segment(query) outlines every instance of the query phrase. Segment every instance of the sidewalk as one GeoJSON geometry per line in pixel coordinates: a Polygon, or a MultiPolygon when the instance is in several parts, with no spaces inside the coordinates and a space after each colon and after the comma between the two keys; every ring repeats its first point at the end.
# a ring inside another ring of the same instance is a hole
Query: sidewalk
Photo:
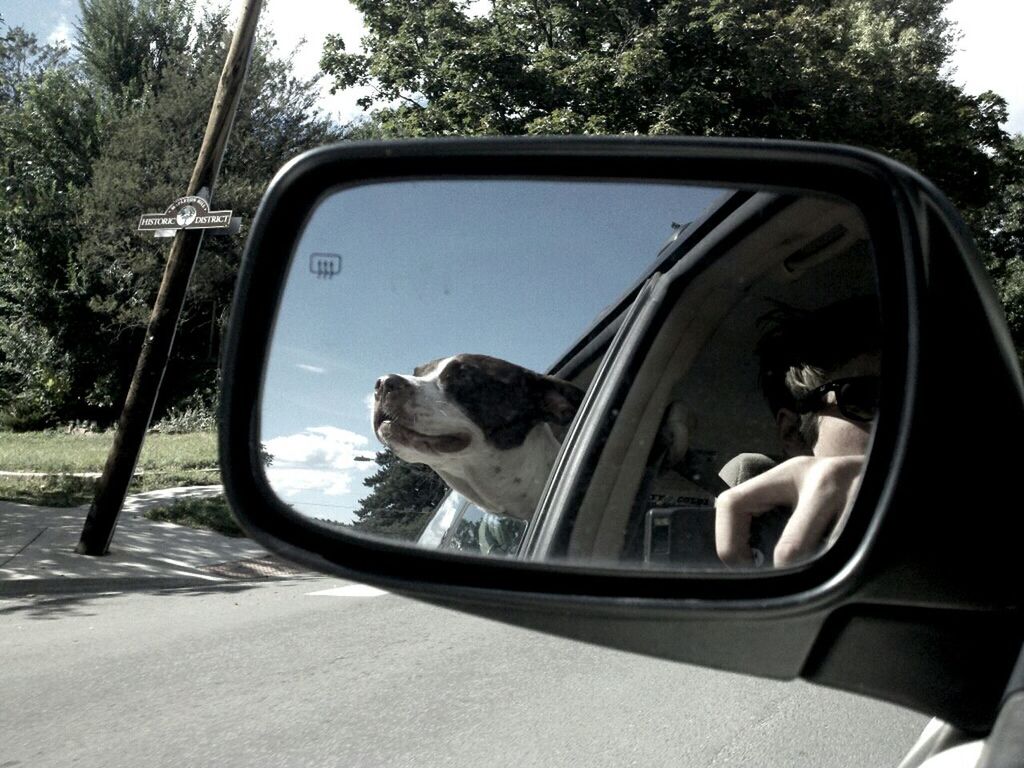
{"type": "Polygon", "coordinates": [[[89,507],[59,508],[39,507],[0,501],[0,598],[26,595],[191,587],[242,580],[277,578],[302,575],[308,573],[280,560],[249,539],[228,537],[209,531],[147,520],[141,513],[148,508],[181,499],[210,497],[222,493],[219,485],[158,490],[131,496],[125,502],[107,557],[88,557],[74,552],[89,507]]]}

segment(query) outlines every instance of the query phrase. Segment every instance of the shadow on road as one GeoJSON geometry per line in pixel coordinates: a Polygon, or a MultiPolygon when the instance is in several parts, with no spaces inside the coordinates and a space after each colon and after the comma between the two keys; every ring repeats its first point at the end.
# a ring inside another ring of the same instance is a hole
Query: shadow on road
{"type": "Polygon", "coordinates": [[[104,601],[130,594],[140,594],[154,596],[202,596],[214,593],[227,594],[245,592],[267,581],[236,582],[197,587],[154,589],[111,590],[99,593],[27,596],[9,599],[10,605],[4,605],[4,601],[0,602],[0,617],[16,617],[24,619],[49,620],[71,617],[86,617],[98,615],[104,601]]]}

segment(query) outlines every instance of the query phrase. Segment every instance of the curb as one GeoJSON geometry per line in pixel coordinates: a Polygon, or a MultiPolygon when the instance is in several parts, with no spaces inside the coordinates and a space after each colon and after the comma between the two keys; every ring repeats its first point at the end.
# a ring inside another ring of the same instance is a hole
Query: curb
{"type": "Polygon", "coordinates": [[[203,587],[213,587],[257,581],[257,579],[213,579],[197,577],[146,577],[137,579],[121,578],[90,578],[70,577],[68,578],[20,579],[0,581],[0,598],[85,594],[93,593],[153,591],[203,587]]]}
{"type": "Polygon", "coordinates": [[[0,581],[0,599],[11,598],[109,593],[158,591],[187,589],[222,588],[226,586],[241,586],[282,581],[318,578],[320,574],[303,571],[292,574],[214,578],[197,576],[143,577],[135,579],[122,577],[102,578],[77,577],[33,579],[17,579],[0,581]]]}

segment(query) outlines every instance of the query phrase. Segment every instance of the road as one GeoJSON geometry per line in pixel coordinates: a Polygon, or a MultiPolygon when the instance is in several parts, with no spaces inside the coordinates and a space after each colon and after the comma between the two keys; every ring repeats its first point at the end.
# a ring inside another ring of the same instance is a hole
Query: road
{"type": "Polygon", "coordinates": [[[797,682],[780,683],[714,671],[594,647],[490,622],[332,579],[309,578],[186,591],[0,600],[0,735],[0,767],[31,766],[471,766],[786,766],[895,766],[928,719],[890,705],[797,682]]]}

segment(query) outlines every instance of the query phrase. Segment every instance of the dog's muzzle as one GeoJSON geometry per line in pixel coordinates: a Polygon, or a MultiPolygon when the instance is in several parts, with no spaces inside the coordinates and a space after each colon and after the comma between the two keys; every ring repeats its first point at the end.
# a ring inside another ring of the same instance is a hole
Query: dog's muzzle
{"type": "Polygon", "coordinates": [[[373,430],[381,442],[395,450],[406,448],[422,453],[454,453],[465,449],[471,442],[471,436],[461,433],[430,435],[414,430],[415,419],[408,416],[408,404],[416,396],[415,387],[403,377],[390,374],[379,378],[375,384],[373,422],[373,430]]]}

